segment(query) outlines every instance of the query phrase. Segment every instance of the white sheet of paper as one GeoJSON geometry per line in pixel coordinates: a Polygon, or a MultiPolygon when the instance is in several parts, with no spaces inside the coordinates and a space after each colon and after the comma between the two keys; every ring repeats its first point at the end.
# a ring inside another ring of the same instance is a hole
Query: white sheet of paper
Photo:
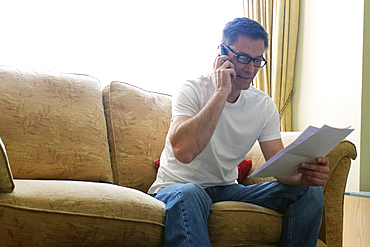
{"type": "Polygon", "coordinates": [[[325,125],[321,128],[309,126],[296,140],[269,159],[266,163],[250,175],[247,177],[254,178],[260,178],[274,176],[288,177],[299,174],[298,169],[301,162],[307,162],[316,163],[316,157],[325,156],[354,130],[349,128],[335,128],[325,125]]]}

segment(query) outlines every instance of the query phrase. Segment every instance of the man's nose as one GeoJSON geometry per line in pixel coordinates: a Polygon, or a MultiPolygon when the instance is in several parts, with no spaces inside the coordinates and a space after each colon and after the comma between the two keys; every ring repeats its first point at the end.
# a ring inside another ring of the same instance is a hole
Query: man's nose
{"type": "Polygon", "coordinates": [[[243,70],[247,72],[253,72],[255,68],[252,60],[250,63],[246,64],[244,64],[244,66],[243,70]]]}

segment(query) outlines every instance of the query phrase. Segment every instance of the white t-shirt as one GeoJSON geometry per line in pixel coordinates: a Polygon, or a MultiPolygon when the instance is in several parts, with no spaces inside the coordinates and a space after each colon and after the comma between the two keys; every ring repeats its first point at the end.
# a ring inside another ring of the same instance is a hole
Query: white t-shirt
{"type": "MultiPolygon", "coordinates": [[[[156,181],[153,183],[148,192],[150,194],[158,193],[163,188],[174,184],[183,183],[195,183],[204,187],[208,187],[235,184],[238,174],[237,166],[244,158],[256,141],[262,142],[281,138],[280,131],[279,115],[275,105],[271,98],[265,93],[251,86],[248,90],[243,90],[235,103],[226,102],[213,135],[204,150],[191,162],[187,164],[181,162],[176,159],[173,153],[172,146],[167,134],[165,146],[160,159],[160,167],[158,171],[156,181]]],[[[172,116],[182,115],[193,116],[197,114],[207,102],[213,94],[214,88],[212,81],[210,77],[202,77],[195,81],[187,81],[173,98],[172,105],[172,116]]]]}

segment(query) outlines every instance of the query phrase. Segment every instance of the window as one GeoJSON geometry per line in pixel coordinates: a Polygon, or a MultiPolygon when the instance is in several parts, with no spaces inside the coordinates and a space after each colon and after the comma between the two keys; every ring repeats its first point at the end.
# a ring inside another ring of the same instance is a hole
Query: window
{"type": "Polygon", "coordinates": [[[187,79],[192,79],[210,71],[220,42],[222,29],[225,23],[235,18],[243,15],[242,1],[198,0],[174,1],[168,0],[114,1],[110,0],[100,1],[71,0],[57,1],[26,1],[13,0],[1,2],[0,13],[0,20],[2,37],[0,41],[0,65],[19,66],[37,70],[45,70],[61,72],[88,74],[99,79],[102,87],[113,81],[123,81],[150,90],[172,94],[177,85],[187,79]]]}

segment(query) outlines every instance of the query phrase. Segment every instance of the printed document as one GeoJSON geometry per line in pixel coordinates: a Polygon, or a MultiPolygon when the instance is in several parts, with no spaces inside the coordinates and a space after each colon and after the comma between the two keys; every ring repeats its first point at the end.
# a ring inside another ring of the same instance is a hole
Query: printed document
{"type": "Polygon", "coordinates": [[[288,177],[299,174],[298,169],[300,167],[300,163],[304,162],[317,163],[316,158],[321,156],[325,156],[354,130],[349,128],[335,128],[325,125],[321,128],[309,126],[296,140],[276,154],[271,158],[262,166],[250,175],[247,177],[254,178],[260,178],[274,176],[288,177]]]}

